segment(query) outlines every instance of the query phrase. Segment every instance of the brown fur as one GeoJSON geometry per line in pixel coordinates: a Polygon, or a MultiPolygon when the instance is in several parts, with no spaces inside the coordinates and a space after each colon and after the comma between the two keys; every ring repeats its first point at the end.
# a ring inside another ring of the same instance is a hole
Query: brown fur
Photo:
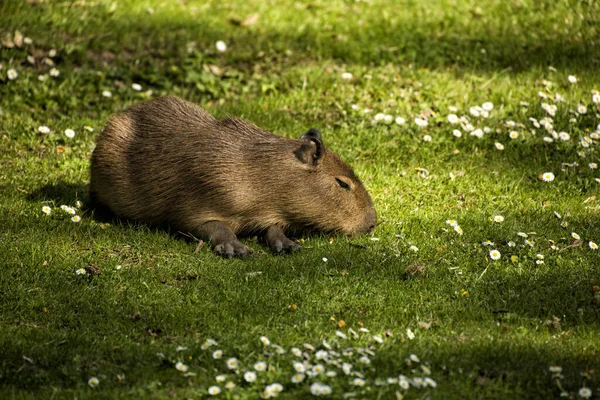
{"type": "Polygon", "coordinates": [[[133,106],[111,118],[98,138],[92,158],[90,191],[92,199],[119,216],[153,225],[168,225],[181,231],[194,234],[203,223],[219,220],[235,234],[259,233],[274,225],[284,231],[312,230],[353,234],[373,231],[376,219],[375,210],[367,191],[351,169],[337,155],[321,145],[320,140],[282,138],[265,131],[247,121],[236,118],[217,120],[199,106],[174,97],[163,97],[133,106]],[[342,189],[336,178],[348,184],[352,190],[342,189]]]}

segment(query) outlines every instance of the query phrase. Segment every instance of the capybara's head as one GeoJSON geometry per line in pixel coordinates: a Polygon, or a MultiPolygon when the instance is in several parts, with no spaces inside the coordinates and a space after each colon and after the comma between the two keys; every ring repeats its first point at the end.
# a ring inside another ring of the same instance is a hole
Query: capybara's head
{"type": "Polygon", "coordinates": [[[297,186],[288,188],[297,199],[290,199],[293,204],[294,213],[298,213],[293,217],[303,221],[297,221],[323,231],[330,232],[337,232],[348,235],[373,232],[376,224],[376,212],[371,199],[363,184],[350,167],[337,155],[324,146],[320,131],[313,128],[301,136],[293,153],[293,161],[298,172],[289,184],[297,186]]]}

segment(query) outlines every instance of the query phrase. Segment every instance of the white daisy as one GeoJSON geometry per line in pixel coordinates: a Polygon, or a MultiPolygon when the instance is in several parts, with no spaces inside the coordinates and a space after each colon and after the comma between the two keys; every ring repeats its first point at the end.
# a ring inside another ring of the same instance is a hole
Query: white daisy
{"type": "Polygon", "coordinates": [[[141,91],[142,90],[142,86],[141,85],[137,83],[133,83],[131,86],[133,90],[137,91],[141,91]]]}
{"type": "Polygon", "coordinates": [[[88,385],[92,388],[94,388],[99,385],[100,382],[98,378],[96,377],[91,377],[88,381],[88,385]]]}
{"type": "Polygon", "coordinates": [[[112,93],[110,91],[106,90],[105,90],[102,92],[102,96],[107,98],[111,98],[112,97],[112,93]]]}
{"type": "Polygon", "coordinates": [[[293,383],[299,383],[305,380],[305,375],[300,373],[292,376],[291,381],[293,383]]]}
{"type": "Polygon", "coordinates": [[[572,75],[569,75],[568,77],[568,81],[572,84],[573,84],[577,83],[577,79],[576,76],[572,75]]]}
{"type": "Polygon", "coordinates": [[[238,368],[238,366],[239,362],[238,362],[237,358],[229,358],[226,363],[228,368],[228,369],[233,370],[238,368]]]}
{"type": "Polygon", "coordinates": [[[592,394],[592,392],[589,388],[585,387],[582,387],[578,392],[579,396],[583,398],[590,398],[592,394]]]}
{"type": "Polygon", "coordinates": [[[188,366],[184,364],[181,362],[177,362],[175,366],[176,369],[182,372],[184,372],[188,371],[188,366]]]}
{"type": "Polygon", "coordinates": [[[504,217],[501,215],[497,215],[493,217],[494,222],[500,223],[504,221],[504,217]]]}
{"type": "Polygon", "coordinates": [[[577,110],[578,113],[581,114],[586,114],[587,112],[587,107],[583,105],[578,105],[577,110]]]}
{"type": "Polygon", "coordinates": [[[14,69],[9,69],[7,72],[7,78],[10,80],[15,80],[18,76],[18,74],[16,70],[14,69]]]}
{"type": "Polygon", "coordinates": [[[420,127],[424,127],[428,126],[428,121],[429,120],[418,117],[414,119],[414,121],[416,125],[420,127]]]}
{"type": "Polygon", "coordinates": [[[481,105],[482,109],[489,112],[489,111],[493,110],[494,106],[493,103],[489,102],[486,102],[481,105]]]}
{"type": "Polygon", "coordinates": [[[512,139],[517,139],[519,135],[520,134],[516,131],[510,131],[509,133],[509,137],[512,139]]]}
{"type": "Polygon", "coordinates": [[[71,129],[66,129],[64,132],[67,137],[71,139],[74,138],[75,134],[75,131],[71,129]]]}
{"type": "Polygon", "coordinates": [[[217,395],[221,393],[221,391],[220,387],[216,386],[212,386],[208,388],[208,394],[213,396],[217,395]]]}
{"type": "Polygon", "coordinates": [[[343,74],[342,72],[342,76],[341,74],[342,79],[346,80],[350,80],[354,77],[353,76],[352,74],[348,72],[344,72],[343,74]]]}
{"type": "Polygon", "coordinates": [[[504,145],[498,142],[495,142],[495,146],[497,149],[498,150],[504,150],[504,145]]]}
{"type": "Polygon", "coordinates": [[[554,174],[551,172],[546,172],[542,174],[542,180],[546,182],[552,182],[555,178],[554,174]]]}
{"type": "Polygon", "coordinates": [[[452,124],[456,124],[460,122],[459,118],[454,114],[449,114],[447,117],[448,121],[452,124]]]}
{"type": "Polygon", "coordinates": [[[77,215],[75,215],[71,218],[72,222],[73,222],[77,223],[81,221],[81,217],[77,215]]]}
{"type": "Polygon", "coordinates": [[[78,275],[83,275],[87,274],[87,271],[83,268],[81,268],[77,270],[74,272],[78,275]]]}
{"type": "Polygon", "coordinates": [[[589,243],[589,247],[594,250],[597,250],[598,249],[598,245],[595,242],[591,241],[589,243]]]}
{"type": "Polygon", "coordinates": [[[60,75],[60,71],[56,68],[52,68],[49,72],[49,75],[53,77],[58,77],[60,75]]]}
{"type": "Polygon", "coordinates": [[[254,364],[254,369],[259,372],[262,372],[266,370],[267,366],[266,362],[262,361],[254,364]]]}
{"type": "Polygon", "coordinates": [[[262,336],[259,338],[260,340],[263,344],[263,345],[268,346],[272,343],[270,341],[266,336],[262,336]]]}
{"type": "Polygon", "coordinates": [[[47,134],[50,133],[50,128],[46,126],[39,126],[38,129],[39,132],[43,134],[47,134]]]}
{"type": "Polygon", "coordinates": [[[215,350],[212,354],[213,359],[220,359],[222,357],[223,353],[223,351],[221,350],[215,350]]]}
{"type": "Polygon", "coordinates": [[[42,212],[43,212],[48,215],[50,215],[52,211],[50,207],[48,206],[43,206],[42,208],[42,212]]]}
{"type": "Polygon", "coordinates": [[[395,119],[395,123],[399,125],[401,125],[405,124],[406,120],[404,118],[400,117],[396,117],[395,119]]]}
{"type": "Polygon", "coordinates": [[[568,141],[570,139],[570,135],[566,132],[560,132],[558,135],[560,139],[564,141],[568,141]]]}
{"type": "Polygon", "coordinates": [[[250,383],[255,381],[257,376],[255,372],[251,371],[246,371],[243,376],[245,381],[250,383]]]}
{"type": "Polygon", "coordinates": [[[490,258],[493,260],[497,260],[501,258],[501,253],[497,250],[491,250],[489,254],[490,258]]]}
{"type": "Polygon", "coordinates": [[[225,42],[220,40],[221,41],[217,41],[215,44],[217,51],[221,53],[225,52],[227,50],[227,46],[225,42]]]}
{"type": "Polygon", "coordinates": [[[455,129],[454,131],[453,129],[453,135],[458,138],[460,138],[462,136],[462,132],[459,130],[455,129]]]}

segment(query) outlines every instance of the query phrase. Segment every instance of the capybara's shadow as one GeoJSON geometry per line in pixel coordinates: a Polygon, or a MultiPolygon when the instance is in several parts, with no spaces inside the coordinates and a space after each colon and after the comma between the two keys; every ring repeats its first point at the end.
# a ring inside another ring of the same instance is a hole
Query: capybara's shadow
{"type": "MultiPolygon", "coordinates": [[[[45,185],[35,190],[27,195],[28,201],[43,202],[53,202],[55,206],[66,205],[75,207],[77,200],[83,203],[81,210],[94,220],[98,222],[131,227],[147,226],[141,223],[117,216],[107,207],[91,198],[90,196],[88,183],[80,182],[75,183],[63,181],[59,181],[54,183],[45,185]]],[[[196,238],[190,235],[170,229],[169,226],[158,225],[150,228],[167,233],[174,238],[181,239],[191,242],[197,242],[196,238]]]]}
{"type": "Polygon", "coordinates": [[[84,205],[80,208],[85,212],[89,213],[92,218],[99,222],[119,223],[124,221],[111,213],[107,208],[97,204],[90,198],[89,189],[89,184],[82,182],[72,183],[74,182],[59,181],[54,183],[46,185],[34,191],[27,196],[28,200],[33,201],[52,201],[56,206],[63,205],[75,206],[76,201],[81,201],[84,205]]]}
{"type": "Polygon", "coordinates": [[[80,201],[84,204],[84,208],[87,210],[89,206],[89,185],[83,182],[77,182],[77,183],[62,181],[58,181],[44,186],[35,190],[27,195],[28,200],[33,201],[51,201],[55,203],[55,205],[69,205],[74,206],[76,201],[80,201]]]}

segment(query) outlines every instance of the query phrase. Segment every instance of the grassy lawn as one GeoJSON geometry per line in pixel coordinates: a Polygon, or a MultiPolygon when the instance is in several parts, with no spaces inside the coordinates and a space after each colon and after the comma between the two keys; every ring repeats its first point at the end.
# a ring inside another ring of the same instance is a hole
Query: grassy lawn
{"type": "Polygon", "coordinates": [[[311,398],[315,392],[325,398],[511,399],[600,396],[600,249],[600,181],[598,144],[600,136],[600,86],[600,3],[593,0],[524,0],[198,1],[95,1],[0,1],[0,398],[204,398],[220,389],[217,398],[258,399],[272,394],[285,399],[311,398]],[[372,195],[381,222],[372,236],[352,237],[304,236],[302,253],[276,257],[252,237],[244,240],[256,253],[246,260],[224,260],[190,240],[131,223],[101,223],[87,207],[90,159],[95,137],[111,114],[139,101],[170,93],[202,105],[216,116],[239,115],[281,136],[297,137],[312,126],[323,131],[324,142],[352,165],[372,195]],[[81,220],[75,223],[61,205],[72,207],[81,220]],[[217,51],[216,41],[225,41],[226,51],[217,51]],[[237,368],[228,369],[228,359],[237,358],[237,368]],[[247,371],[256,371],[256,380],[243,378],[247,371]]]}

